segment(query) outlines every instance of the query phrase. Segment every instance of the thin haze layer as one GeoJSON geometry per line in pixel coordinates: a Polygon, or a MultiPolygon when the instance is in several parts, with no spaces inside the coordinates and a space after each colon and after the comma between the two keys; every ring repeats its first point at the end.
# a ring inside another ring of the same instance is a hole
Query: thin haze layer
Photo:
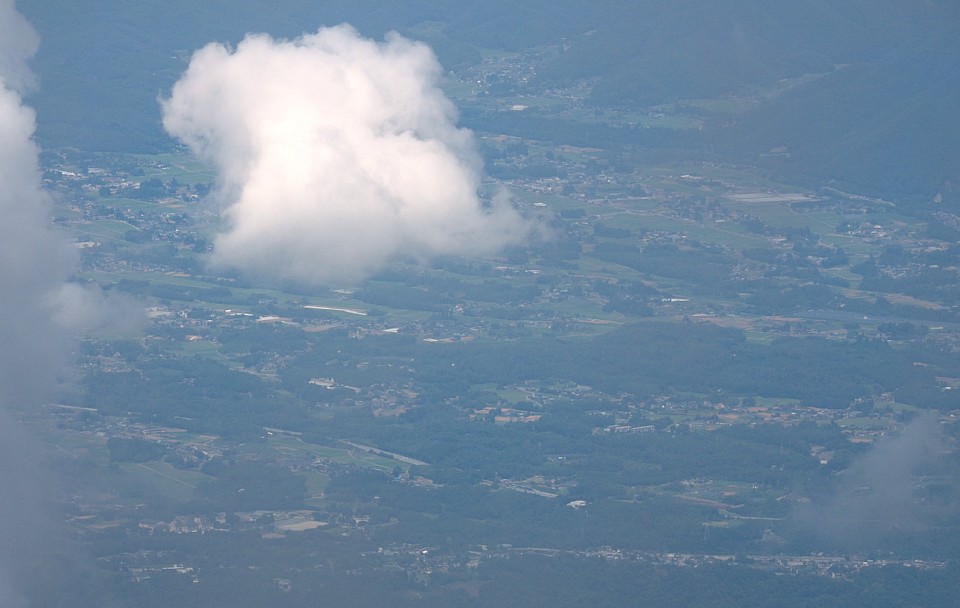
{"type": "Polygon", "coordinates": [[[49,204],[42,191],[37,148],[32,140],[35,124],[34,112],[22,104],[21,93],[32,80],[25,64],[38,47],[38,36],[15,8],[12,0],[0,0],[0,219],[0,346],[0,511],[0,605],[15,607],[28,605],[21,578],[37,566],[38,548],[46,542],[39,533],[40,487],[31,447],[8,414],[8,407],[33,403],[46,394],[63,362],[66,350],[62,331],[51,321],[57,309],[53,295],[63,283],[69,255],[49,228],[49,204]]]}
{"type": "Polygon", "coordinates": [[[469,131],[455,127],[455,109],[436,84],[442,70],[428,47],[391,33],[382,44],[361,37],[345,24],[290,41],[277,41],[265,35],[250,35],[233,50],[219,44],[210,44],[193,55],[189,68],[163,103],[164,128],[217,167],[228,228],[215,242],[213,262],[267,277],[284,277],[312,283],[361,280],[378,269],[395,256],[422,259],[444,254],[473,255],[491,252],[524,239],[530,228],[505,200],[484,206],[476,195],[482,169],[469,131]]]}
{"type": "Polygon", "coordinates": [[[3,405],[34,398],[50,385],[65,352],[63,330],[51,321],[58,311],[57,292],[62,287],[72,260],[70,253],[50,227],[50,205],[42,190],[37,148],[32,139],[36,121],[33,110],[23,105],[20,93],[30,78],[25,63],[36,49],[38,40],[32,28],[15,9],[12,0],[0,0],[0,219],[0,328],[0,401],[3,405]]]}
{"type": "Polygon", "coordinates": [[[33,403],[51,395],[58,375],[66,369],[70,335],[75,331],[102,326],[134,328],[143,314],[122,297],[107,297],[97,288],[88,288],[67,281],[77,262],[76,253],[51,224],[52,204],[44,190],[38,160],[39,150],[34,142],[35,112],[23,103],[21,93],[34,81],[26,63],[37,48],[39,40],[31,26],[16,10],[12,0],[0,0],[0,295],[0,407],[33,403]]]}
{"type": "Polygon", "coordinates": [[[38,148],[32,139],[35,128],[35,112],[23,104],[21,94],[35,81],[26,65],[39,45],[39,37],[10,0],[0,0],[0,606],[14,608],[41,604],[32,599],[38,593],[59,605],[78,604],[79,588],[51,591],[51,583],[62,580],[87,581],[82,565],[74,562],[57,522],[50,515],[51,498],[60,481],[40,463],[41,452],[16,419],[18,411],[36,405],[56,394],[59,376],[69,368],[69,341],[73,331],[103,325],[132,327],[142,315],[122,299],[104,297],[103,293],[68,281],[77,256],[51,224],[52,204],[42,187],[38,148]]]}

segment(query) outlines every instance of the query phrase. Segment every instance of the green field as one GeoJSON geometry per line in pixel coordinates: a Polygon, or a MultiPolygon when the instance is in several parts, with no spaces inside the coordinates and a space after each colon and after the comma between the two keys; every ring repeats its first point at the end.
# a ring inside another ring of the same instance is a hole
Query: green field
{"type": "Polygon", "coordinates": [[[213,478],[198,471],[179,469],[165,462],[155,461],[146,463],[124,463],[119,465],[122,470],[137,478],[149,483],[167,496],[175,500],[184,501],[191,499],[194,491],[202,482],[213,478]]]}
{"type": "Polygon", "coordinates": [[[182,184],[209,183],[214,181],[216,177],[215,169],[205,164],[186,152],[170,153],[141,157],[144,161],[144,179],[156,177],[166,181],[175,179],[182,184]]]}
{"type": "Polygon", "coordinates": [[[343,448],[307,443],[297,437],[283,433],[275,432],[267,437],[267,445],[270,451],[291,454],[304,458],[326,458],[338,463],[357,465],[376,469],[386,472],[392,472],[398,465],[404,470],[408,470],[410,465],[390,458],[347,447],[343,448]]]}

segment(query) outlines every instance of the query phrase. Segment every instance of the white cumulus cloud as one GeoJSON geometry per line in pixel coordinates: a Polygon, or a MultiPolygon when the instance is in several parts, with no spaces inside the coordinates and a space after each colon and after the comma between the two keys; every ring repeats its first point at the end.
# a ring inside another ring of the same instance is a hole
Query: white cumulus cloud
{"type": "Polygon", "coordinates": [[[363,38],[344,24],[292,40],[275,40],[265,35],[248,35],[234,50],[216,42],[198,50],[168,99],[161,100],[165,129],[218,169],[218,190],[227,226],[214,243],[213,263],[264,277],[284,277],[312,283],[361,280],[397,256],[424,260],[437,255],[473,255],[489,253],[523,240],[531,228],[505,200],[481,201],[477,194],[482,168],[469,131],[455,126],[456,110],[437,85],[442,70],[428,46],[390,33],[382,43],[363,38]]]}

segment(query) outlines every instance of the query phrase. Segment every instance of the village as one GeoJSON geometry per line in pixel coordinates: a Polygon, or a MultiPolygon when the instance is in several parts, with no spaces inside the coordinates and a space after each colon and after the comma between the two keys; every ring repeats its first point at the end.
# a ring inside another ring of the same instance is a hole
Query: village
{"type": "MultiPolygon", "coordinates": [[[[783,340],[821,340],[830,345],[871,344],[878,350],[924,344],[955,352],[960,338],[953,305],[924,287],[886,296],[864,289],[852,267],[873,262],[888,285],[913,285],[928,272],[918,256],[948,255],[949,248],[882,202],[824,188],[807,191],[757,185],[739,168],[710,162],[665,168],[635,168],[597,148],[551,147],[515,136],[483,138],[489,172],[510,191],[516,208],[550,228],[551,240],[488,259],[439,261],[433,267],[394,267],[360,286],[257,285],[241,276],[214,274],[203,264],[219,230],[213,174],[181,151],[159,158],[61,153],[46,160],[45,184],[60,197],[55,222],[72,236],[82,264],[78,278],[127,295],[148,310],[143,332],[135,337],[93,336],[80,345],[78,381],[94,387],[87,396],[50,405],[30,423],[57,434],[57,452],[142,488],[126,496],[110,491],[76,491],[65,499],[67,525],[83,540],[159,547],[208,535],[261,542],[273,547],[335,539],[352,545],[349,573],[397,573],[422,586],[438,576],[471,579],[485,563],[523,556],[633,562],[668,567],[736,566],[783,574],[845,579],[874,568],[944,569],[947,561],[916,555],[791,553],[780,529],[793,506],[808,498],[782,487],[793,473],[777,463],[755,480],[702,476],[680,469],[630,481],[593,453],[775,434],[809,437],[790,447],[808,475],[830,478],[871,447],[896,437],[925,409],[884,388],[858,398],[820,399],[726,391],[719,385],[703,390],[634,391],[566,378],[488,378],[463,386],[428,353],[544,339],[572,343],[624,331],[640,321],[743,333],[746,344],[761,347],[783,340]],[[469,544],[456,550],[421,540],[414,506],[467,490],[478,500],[518,505],[507,525],[524,527],[523,509],[598,520],[607,503],[692,511],[690,525],[704,536],[740,533],[729,554],[663,545],[654,550],[611,544],[598,535],[591,548],[571,548],[569,538],[540,548],[497,542],[469,544]],[[439,408],[457,432],[497,446],[503,436],[527,444],[540,433],[562,433],[577,449],[531,448],[527,460],[465,472],[463,464],[450,465],[418,439],[391,445],[377,442],[376,425],[403,425],[439,408]],[[230,429],[222,433],[194,404],[225,403],[230,429]],[[109,386],[127,386],[133,379],[159,383],[154,392],[128,400],[109,386]],[[248,398],[274,404],[278,394],[296,414],[269,416],[267,407],[241,405],[248,398]],[[233,479],[230,467],[248,467],[281,481],[256,488],[257,477],[233,479]],[[201,364],[223,376],[220,387],[189,371],[201,364]],[[368,430],[369,434],[323,430],[332,420],[368,430]],[[311,354],[325,339],[338,346],[325,356],[311,354]],[[290,501],[263,498],[292,488],[290,501]]],[[[118,553],[107,565],[137,585],[174,574],[197,584],[205,578],[204,565],[179,550],[139,548],[118,553]]],[[[297,569],[334,569],[322,559],[274,578],[278,591],[293,592],[297,569]]],[[[960,381],[941,374],[933,398],[943,400],[960,381]]],[[[956,429],[955,409],[934,411],[939,427],[956,429]]],[[[477,84],[492,85],[489,75],[478,74],[477,84]]],[[[576,105],[576,93],[555,92],[576,105]]],[[[506,112],[529,112],[519,103],[506,112]]]]}

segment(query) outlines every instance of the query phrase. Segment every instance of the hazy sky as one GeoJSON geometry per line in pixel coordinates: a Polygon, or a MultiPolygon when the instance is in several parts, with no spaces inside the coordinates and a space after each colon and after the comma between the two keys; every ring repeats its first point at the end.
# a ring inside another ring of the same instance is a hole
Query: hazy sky
{"type": "Polygon", "coordinates": [[[214,243],[214,264],[236,268],[261,277],[284,277],[312,283],[361,280],[395,257],[423,259],[446,254],[476,255],[493,252],[525,238],[531,228],[501,197],[484,206],[477,194],[482,169],[470,132],[456,127],[456,110],[437,85],[442,70],[429,48],[392,33],[382,43],[363,38],[348,26],[338,26],[292,40],[275,40],[265,35],[250,35],[234,49],[213,43],[198,51],[162,106],[165,129],[218,169],[219,195],[229,227],[214,243]]]}

